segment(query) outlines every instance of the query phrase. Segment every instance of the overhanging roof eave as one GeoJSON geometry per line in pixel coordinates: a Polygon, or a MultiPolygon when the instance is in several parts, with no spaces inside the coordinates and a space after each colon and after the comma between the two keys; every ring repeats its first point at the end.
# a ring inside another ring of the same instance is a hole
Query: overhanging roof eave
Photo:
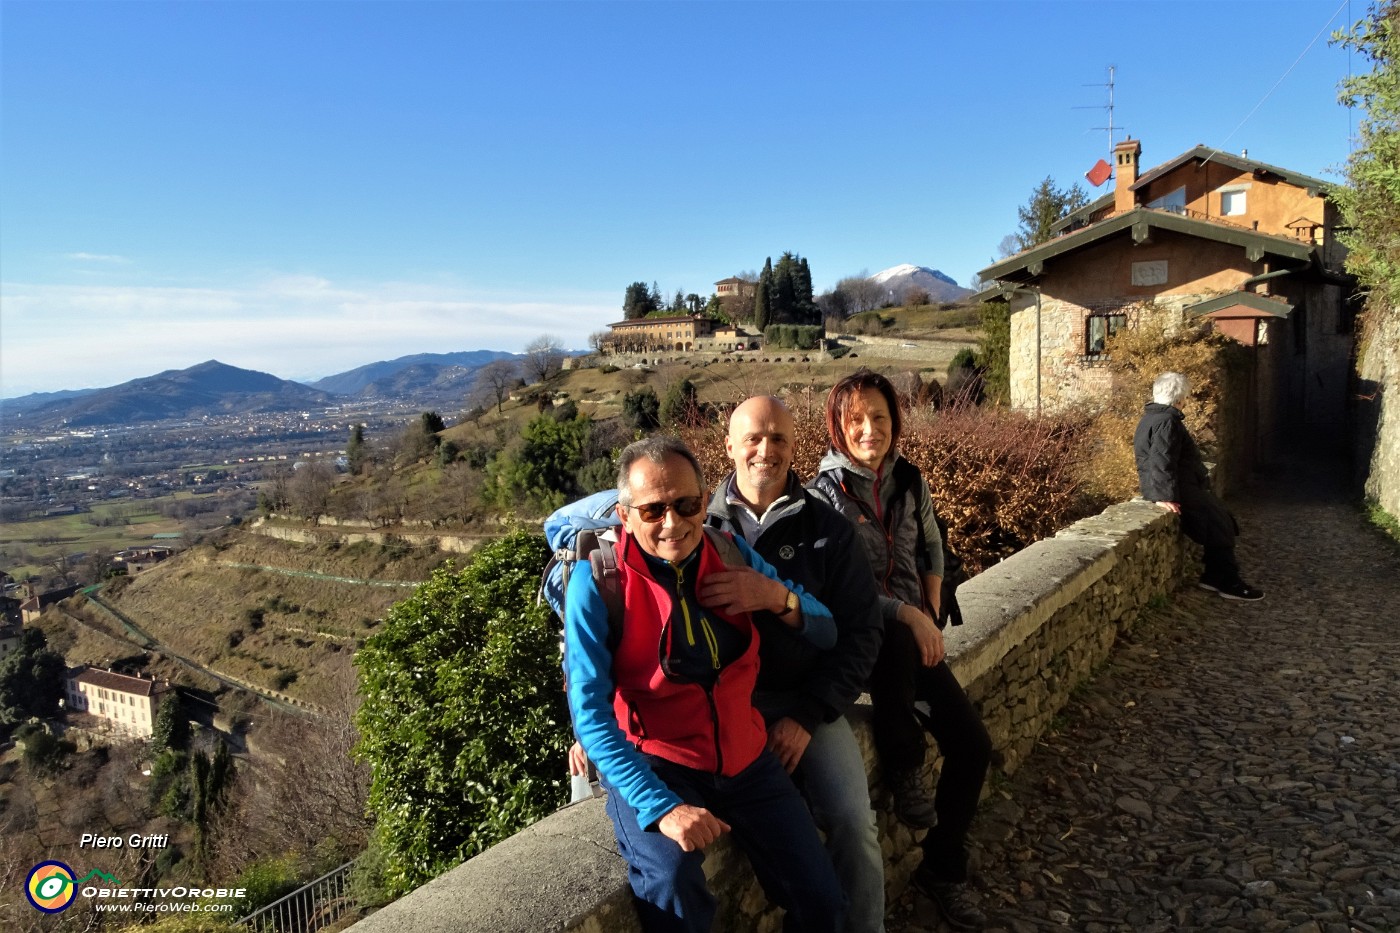
{"type": "Polygon", "coordinates": [[[1256,247],[1270,254],[1298,261],[1308,261],[1313,255],[1313,246],[1268,234],[1187,217],[1164,211],[1139,208],[1054,239],[981,270],[978,274],[983,279],[1008,279],[1019,273],[1032,277],[1029,266],[1090,245],[1140,223],[1157,228],[1245,248],[1256,247]]]}
{"type": "Polygon", "coordinates": [[[1294,306],[1284,301],[1244,291],[1234,291],[1198,303],[1185,308],[1185,313],[1196,316],[1203,316],[1229,307],[1240,306],[1278,318],[1287,318],[1291,313],[1294,306]]]}

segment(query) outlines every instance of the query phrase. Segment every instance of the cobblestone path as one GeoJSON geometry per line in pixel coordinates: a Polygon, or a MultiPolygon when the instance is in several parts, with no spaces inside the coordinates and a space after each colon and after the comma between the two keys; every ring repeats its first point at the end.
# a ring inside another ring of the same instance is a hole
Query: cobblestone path
{"type": "MultiPolygon", "coordinates": [[[[1400,931],[1400,557],[1315,464],[1296,464],[1263,478],[1231,502],[1243,529],[1238,551],[1245,578],[1268,593],[1263,603],[1238,603],[1193,588],[1179,591],[1169,607],[1154,611],[1120,641],[1104,670],[1079,693],[1055,729],[1011,780],[994,781],[974,828],[974,885],[996,931],[1231,931],[1313,933],[1400,931]]],[[[889,933],[940,930],[929,902],[912,892],[891,907],[889,933]]]]}

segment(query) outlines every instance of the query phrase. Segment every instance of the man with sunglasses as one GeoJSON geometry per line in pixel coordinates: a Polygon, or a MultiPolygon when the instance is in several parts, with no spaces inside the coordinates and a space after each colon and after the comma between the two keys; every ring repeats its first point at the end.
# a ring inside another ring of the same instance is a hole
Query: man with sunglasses
{"type": "Polygon", "coordinates": [[[878,933],[885,928],[884,861],[870,799],[865,761],[845,714],[864,691],[882,642],[883,628],[874,578],[853,525],[821,499],[807,492],[792,469],[795,423],[785,404],[773,396],[749,398],[732,412],[725,448],[735,470],[715,487],[708,509],[707,523],[746,541],[785,577],[798,581],[832,610],[839,634],[832,650],[819,650],[771,616],[760,614],[755,620],[760,633],[760,667],[754,701],[768,723],[768,746],[796,779],[822,831],[849,902],[845,933],[878,933]]]}
{"type": "Polygon", "coordinates": [[[821,649],[835,644],[835,626],[828,610],[798,586],[786,582],[741,539],[733,542],[748,567],[726,566],[703,524],[704,482],[699,462],[678,438],[654,437],[630,445],[620,454],[618,512],[623,524],[616,547],[616,566],[623,598],[621,633],[610,634],[607,608],[591,573],[576,573],[570,578],[565,608],[567,691],[576,734],[608,791],[607,806],[645,930],[710,931],[717,908],[702,869],[704,848],[731,831],[771,900],[785,910],[785,930],[837,932],[845,906],[840,885],[804,802],[777,757],[767,749],[765,724],[751,699],[758,668],[758,636],[752,616],[767,612],[821,649]]]}

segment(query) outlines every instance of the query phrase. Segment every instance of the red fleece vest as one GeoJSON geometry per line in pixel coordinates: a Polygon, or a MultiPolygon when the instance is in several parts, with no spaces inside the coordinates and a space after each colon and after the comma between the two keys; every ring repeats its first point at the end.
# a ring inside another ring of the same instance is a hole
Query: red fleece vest
{"type": "MultiPolygon", "coordinates": [[[[670,618],[674,601],[667,587],[653,579],[640,545],[624,530],[618,547],[622,589],[625,608],[621,639],[614,657],[613,671],[616,687],[614,706],[619,726],[640,751],[692,768],[733,777],[756,759],[766,745],[766,727],[751,700],[758,669],[758,634],[748,614],[730,616],[712,611],[712,615],[750,635],[748,646],[739,658],[722,669],[711,691],[695,683],[674,683],[662,673],[659,656],[663,622],[670,618]]],[[[697,588],[708,574],[727,569],[707,537],[703,536],[696,577],[697,588]]]]}

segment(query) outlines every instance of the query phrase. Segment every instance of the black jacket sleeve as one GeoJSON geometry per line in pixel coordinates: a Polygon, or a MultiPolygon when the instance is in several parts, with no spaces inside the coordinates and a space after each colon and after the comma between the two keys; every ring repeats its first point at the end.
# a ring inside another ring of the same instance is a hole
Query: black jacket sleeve
{"type": "Polygon", "coordinates": [[[836,646],[822,655],[809,681],[805,701],[792,717],[810,731],[816,724],[843,716],[865,690],[883,639],[884,625],[877,598],[878,590],[864,546],[848,521],[824,503],[809,496],[807,506],[822,523],[822,533],[827,539],[824,567],[824,584],[819,596],[832,612],[837,624],[838,634],[836,646]]]}

